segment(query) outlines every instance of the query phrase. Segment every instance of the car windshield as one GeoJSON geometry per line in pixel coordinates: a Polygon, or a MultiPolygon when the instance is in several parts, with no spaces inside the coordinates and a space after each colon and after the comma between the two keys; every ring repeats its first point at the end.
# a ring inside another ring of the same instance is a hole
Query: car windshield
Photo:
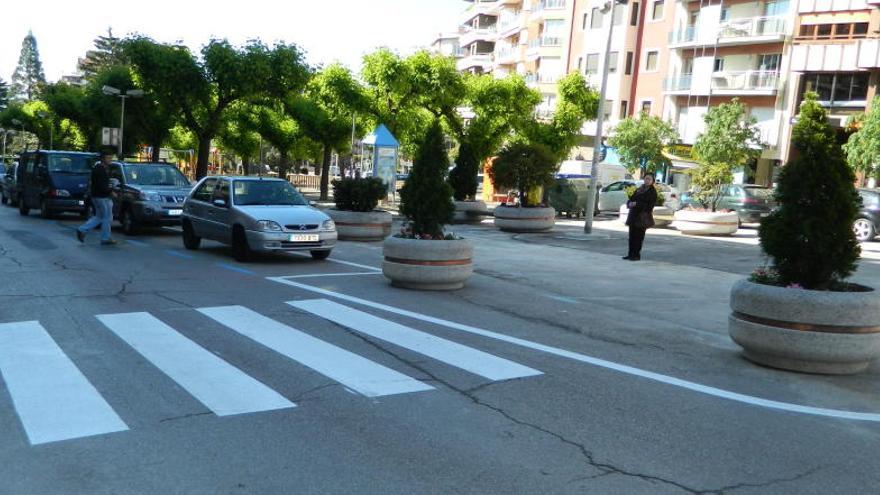
{"type": "Polygon", "coordinates": [[[773,189],[769,188],[761,187],[746,187],[745,190],[747,195],[754,197],[762,198],[767,199],[772,199],[773,193],[773,189]]]}
{"type": "Polygon", "coordinates": [[[308,203],[296,189],[292,185],[285,181],[241,180],[234,181],[233,194],[233,204],[241,206],[252,205],[307,205],[308,203]]]}
{"type": "Polygon", "coordinates": [[[50,172],[63,173],[72,173],[81,174],[90,173],[92,166],[97,160],[97,155],[63,155],[53,154],[48,156],[48,169],[50,172]]]}
{"type": "Polygon", "coordinates": [[[130,184],[152,186],[169,186],[186,187],[190,185],[186,177],[174,166],[165,164],[126,164],[124,168],[126,183],[130,184]]]}

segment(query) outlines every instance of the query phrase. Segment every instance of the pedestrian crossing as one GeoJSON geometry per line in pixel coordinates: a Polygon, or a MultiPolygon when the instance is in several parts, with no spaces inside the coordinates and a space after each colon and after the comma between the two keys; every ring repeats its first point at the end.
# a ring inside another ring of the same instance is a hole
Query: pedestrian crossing
{"type": "MultiPolygon", "coordinates": [[[[29,443],[35,445],[126,431],[130,428],[38,320],[0,324],[0,407],[7,402],[3,396],[4,387],[29,443]]],[[[189,338],[157,316],[147,312],[96,314],[93,332],[110,332],[218,417],[297,408],[294,402],[189,338]]],[[[435,391],[431,385],[311,335],[305,329],[295,328],[244,306],[195,308],[197,313],[291,361],[290,379],[295,381],[302,366],[310,369],[365,397],[377,397],[435,391]]],[[[532,377],[541,374],[539,370],[325,299],[288,302],[286,306],[293,315],[294,309],[338,325],[340,329],[383,341],[419,354],[444,364],[493,381],[532,377]]]]}

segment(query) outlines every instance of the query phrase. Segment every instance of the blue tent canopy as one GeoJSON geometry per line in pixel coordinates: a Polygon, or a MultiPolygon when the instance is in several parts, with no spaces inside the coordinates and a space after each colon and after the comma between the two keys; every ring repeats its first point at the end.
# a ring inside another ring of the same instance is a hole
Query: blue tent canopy
{"type": "Polygon", "coordinates": [[[374,131],[363,139],[362,144],[379,147],[399,147],[399,143],[384,124],[380,124],[374,131]]]}

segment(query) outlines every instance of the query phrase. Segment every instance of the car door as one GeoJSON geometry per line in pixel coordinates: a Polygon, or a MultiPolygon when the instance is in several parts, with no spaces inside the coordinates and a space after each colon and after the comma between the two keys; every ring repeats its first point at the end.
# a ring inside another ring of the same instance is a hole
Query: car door
{"type": "Polygon", "coordinates": [[[230,224],[230,210],[231,204],[230,185],[231,181],[228,179],[219,179],[214,192],[213,200],[209,206],[209,217],[216,233],[215,239],[219,241],[227,244],[231,243],[232,226],[230,224]],[[222,206],[219,202],[222,201],[222,206]]]}
{"type": "Polygon", "coordinates": [[[201,182],[187,199],[184,206],[184,212],[186,217],[190,222],[197,236],[209,239],[214,239],[214,233],[211,229],[211,224],[208,219],[208,206],[212,199],[217,179],[213,178],[206,178],[201,182]]]}
{"type": "Polygon", "coordinates": [[[615,182],[608,185],[601,191],[599,199],[599,209],[602,211],[613,211],[619,209],[620,204],[617,204],[619,200],[618,196],[623,187],[623,182],[615,182]]]}
{"type": "Polygon", "coordinates": [[[114,179],[116,179],[116,186],[113,187],[113,190],[116,194],[113,203],[113,208],[114,218],[120,218],[123,205],[126,199],[125,196],[125,190],[124,186],[125,182],[123,170],[119,164],[113,163],[110,167],[109,176],[112,184],[114,179]]]}
{"type": "Polygon", "coordinates": [[[36,167],[35,162],[37,158],[35,155],[29,154],[22,157],[23,162],[20,168],[19,183],[20,203],[29,208],[37,207],[35,206],[33,190],[36,186],[35,181],[36,167]]]}

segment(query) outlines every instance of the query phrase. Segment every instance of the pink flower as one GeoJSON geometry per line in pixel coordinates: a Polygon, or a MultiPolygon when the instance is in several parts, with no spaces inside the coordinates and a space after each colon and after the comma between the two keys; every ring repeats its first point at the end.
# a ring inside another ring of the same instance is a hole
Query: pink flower
{"type": "Polygon", "coordinates": [[[792,283],[788,285],[787,288],[798,289],[803,289],[803,288],[800,284],[796,283],[792,283]]]}

